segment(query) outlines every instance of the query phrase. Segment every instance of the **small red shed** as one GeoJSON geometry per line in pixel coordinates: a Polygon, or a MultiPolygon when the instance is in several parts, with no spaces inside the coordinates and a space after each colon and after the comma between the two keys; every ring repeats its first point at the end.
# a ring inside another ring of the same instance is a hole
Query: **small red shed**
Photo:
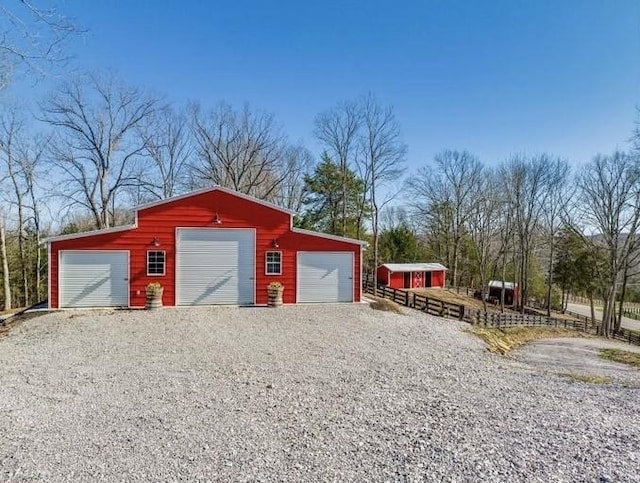
{"type": "Polygon", "coordinates": [[[135,210],[135,224],[77,234],[57,236],[48,239],[49,267],[49,307],[53,309],[71,307],[143,307],[146,301],[145,288],[151,282],[159,282],[164,288],[163,305],[262,305],[267,303],[267,285],[275,280],[284,284],[284,303],[327,302],[359,302],[361,295],[361,269],[362,241],[293,228],[293,212],[264,201],[220,187],[213,187],[141,206],[135,210]]]}
{"type": "Polygon", "coordinates": [[[386,263],[377,268],[377,277],[378,283],[387,285],[393,288],[424,288],[437,287],[441,288],[445,286],[445,281],[447,268],[439,263],[386,263]]]}

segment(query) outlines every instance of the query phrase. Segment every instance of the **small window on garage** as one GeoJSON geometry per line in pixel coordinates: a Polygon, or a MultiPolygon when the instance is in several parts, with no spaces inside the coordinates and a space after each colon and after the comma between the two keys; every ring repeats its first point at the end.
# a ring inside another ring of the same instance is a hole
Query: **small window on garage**
{"type": "Polygon", "coordinates": [[[266,275],[282,275],[282,252],[278,251],[267,251],[266,254],[266,275]]]}
{"type": "Polygon", "coordinates": [[[166,258],[165,251],[147,251],[147,275],[154,275],[156,276],[165,275],[165,264],[166,258]]]}

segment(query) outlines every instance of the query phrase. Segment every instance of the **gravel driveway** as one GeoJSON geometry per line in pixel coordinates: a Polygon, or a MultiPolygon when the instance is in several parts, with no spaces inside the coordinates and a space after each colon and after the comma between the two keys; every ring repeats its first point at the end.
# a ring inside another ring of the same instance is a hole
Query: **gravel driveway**
{"type": "Polygon", "coordinates": [[[0,343],[0,400],[4,413],[0,419],[0,480],[93,481],[581,481],[640,481],[640,391],[620,385],[590,385],[550,374],[485,352],[482,342],[463,332],[463,324],[415,313],[405,316],[375,311],[361,304],[238,309],[213,308],[167,309],[157,312],[58,312],[26,321],[0,343]]]}
{"type": "Polygon", "coordinates": [[[608,348],[640,353],[640,347],[607,340],[597,337],[591,338],[563,338],[538,340],[521,347],[513,352],[513,357],[517,360],[544,370],[548,370],[560,373],[605,377],[618,383],[640,388],[640,372],[638,368],[604,359],[599,356],[600,350],[608,348]]]}

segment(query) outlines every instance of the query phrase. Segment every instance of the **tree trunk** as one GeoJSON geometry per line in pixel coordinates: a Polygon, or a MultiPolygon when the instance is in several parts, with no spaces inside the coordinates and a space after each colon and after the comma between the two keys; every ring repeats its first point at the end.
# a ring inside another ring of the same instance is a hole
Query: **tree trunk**
{"type": "Polygon", "coordinates": [[[615,309],[615,296],[616,292],[615,287],[615,276],[614,279],[613,286],[609,288],[607,295],[604,301],[603,319],[601,329],[601,335],[609,338],[612,326],[612,320],[614,319],[615,309]]]}
{"type": "Polygon", "coordinates": [[[486,297],[485,290],[485,283],[486,285],[485,277],[481,270],[480,278],[481,288],[481,294],[483,306],[483,309],[486,314],[487,311],[486,297]]]}
{"type": "Polygon", "coordinates": [[[0,261],[2,266],[3,274],[4,302],[4,310],[10,310],[12,307],[10,277],[7,254],[4,220],[0,218],[0,261]]]}
{"type": "Polygon", "coordinates": [[[528,254],[528,247],[525,243],[522,248],[524,248],[522,256],[521,269],[521,305],[520,310],[523,315],[525,312],[525,306],[528,300],[528,261],[529,263],[528,254]]]}
{"type": "Polygon", "coordinates": [[[347,160],[341,160],[342,182],[342,236],[346,236],[347,202],[347,160]]]}
{"type": "Polygon", "coordinates": [[[506,245],[504,248],[502,260],[502,273],[501,275],[502,279],[501,296],[500,303],[501,309],[501,313],[504,313],[505,303],[505,286],[504,286],[506,275],[506,267],[507,249],[506,245]]]}
{"type": "Polygon", "coordinates": [[[24,220],[22,196],[21,197],[16,187],[18,207],[18,242],[19,250],[20,266],[23,288],[23,306],[25,307],[29,306],[29,282],[27,262],[25,251],[24,226],[24,220]]]}
{"type": "Polygon", "coordinates": [[[459,241],[455,235],[454,238],[453,243],[452,264],[452,284],[454,288],[458,285],[457,275],[458,255],[458,249],[459,241]]]}
{"type": "Polygon", "coordinates": [[[621,328],[621,323],[623,315],[624,307],[624,301],[626,293],[626,289],[628,278],[628,263],[625,267],[623,275],[623,280],[620,297],[620,304],[619,309],[618,316],[615,322],[614,331],[619,332],[621,328]]]}
{"type": "Polygon", "coordinates": [[[377,269],[378,263],[378,249],[379,251],[378,242],[378,230],[379,218],[378,207],[375,200],[375,189],[376,188],[372,187],[372,213],[373,217],[372,221],[373,243],[374,247],[373,260],[373,273],[374,291],[377,286],[377,269]]]}
{"type": "Polygon", "coordinates": [[[596,322],[595,310],[594,303],[594,296],[593,292],[589,292],[589,300],[590,304],[591,320],[593,325],[595,326],[596,322]]]}
{"type": "Polygon", "coordinates": [[[36,274],[35,286],[36,292],[36,302],[41,302],[42,290],[41,274],[42,266],[42,255],[40,245],[40,238],[39,229],[36,227],[36,274]]]}
{"type": "Polygon", "coordinates": [[[551,307],[552,285],[552,278],[553,262],[554,248],[553,237],[550,246],[550,251],[548,271],[547,282],[548,287],[547,288],[547,316],[551,317],[551,307]]]}

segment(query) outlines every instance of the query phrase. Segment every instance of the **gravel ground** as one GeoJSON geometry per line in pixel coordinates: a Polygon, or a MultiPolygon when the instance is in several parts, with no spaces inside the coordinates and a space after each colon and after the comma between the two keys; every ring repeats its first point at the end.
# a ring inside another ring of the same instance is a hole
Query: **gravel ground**
{"type": "Polygon", "coordinates": [[[464,325],[417,313],[404,316],[372,310],[361,304],[238,309],[215,308],[167,309],[156,312],[59,312],[27,320],[0,343],[0,400],[4,413],[0,421],[0,480],[93,481],[535,481],[640,481],[640,390],[620,385],[591,385],[558,376],[485,352],[482,342],[463,332],[464,325]]]}

